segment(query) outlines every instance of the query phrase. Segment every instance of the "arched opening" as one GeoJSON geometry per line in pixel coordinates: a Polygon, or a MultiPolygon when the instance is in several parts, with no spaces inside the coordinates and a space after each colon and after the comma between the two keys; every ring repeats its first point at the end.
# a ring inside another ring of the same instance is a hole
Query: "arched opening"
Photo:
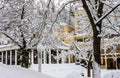
{"type": "Polygon", "coordinates": [[[117,66],[119,70],[120,68],[120,58],[117,58],[117,66]]]}
{"type": "Polygon", "coordinates": [[[115,62],[112,58],[108,58],[107,61],[107,69],[116,69],[116,60],[115,62]]]}

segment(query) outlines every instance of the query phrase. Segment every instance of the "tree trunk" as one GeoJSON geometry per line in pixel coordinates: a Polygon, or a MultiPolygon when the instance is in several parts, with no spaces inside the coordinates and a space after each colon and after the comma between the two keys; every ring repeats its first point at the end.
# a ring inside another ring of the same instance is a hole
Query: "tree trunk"
{"type": "MultiPolygon", "coordinates": [[[[95,30],[93,27],[93,47],[94,51],[93,56],[94,56],[93,61],[93,78],[101,78],[101,73],[100,69],[101,61],[101,37],[99,37],[100,32],[101,34],[102,20],[96,24],[92,25],[92,27],[95,26],[95,30]],[[99,30],[97,28],[98,26],[99,30]]],[[[99,19],[102,15],[103,13],[103,3],[100,2],[98,8],[98,12],[97,15],[99,19]]]]}
{"type": "Polygon", "coordinates": [[[98,34],[98,32],[94,32],[93,39],[94,39],[93,46],[94,51],[93,56],[94,57],[93,60],[93,78],[101,78],[100,75],[100,67],[101,61],[100,56],[101,58],[100,53],[101,55],[100,51],[100,47],[101,39],[102,38],[98,37],[99,32],[98,34]]]}
{"type": "MultiPolygon", "coordinates": [[[[82,0],[83,6],[83,7],[85,10],[88,16],[90,23],[92,27],[93,33],[93,51],[94,49],[93,55],[94,59],[93,60],[93,78],[100,78],[100,62],[101,64],[100,55],[100,50],[101,46],[100,48],[101,39],[98,35],[101,33],[101,29],[102,21],[101,21],[98,23],[96,25],[93,17],[93,14],[91,14],[89,7],[86,2],[86,0],[82,0]]],[[[99,6],[96,6],[97,14],[99,15],[97,15],[99,19],[102,15],[103,13],[103,3],[100,3],[99,1],[99,6]]],[[[99,0],[95,0],[96,4],[99,0]]]]}
{"type": "Polygon", "coordinates": [[[91,77],[90,67],[91,63],[92,62],[88,62],[87,69],[87,76],[90,77],[91,77]]]}

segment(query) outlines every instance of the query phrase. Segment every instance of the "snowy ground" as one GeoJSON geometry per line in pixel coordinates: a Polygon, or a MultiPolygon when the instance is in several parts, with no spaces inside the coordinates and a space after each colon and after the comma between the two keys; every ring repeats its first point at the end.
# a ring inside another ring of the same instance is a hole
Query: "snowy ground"
{"type": "MultiPolygon", "coordinates": [[[[69,64],[43,64],[42,67],[42,73],[43,73],[47,74],[56,78],[80,78],[81,74],[82,73],[84,73],[82,72],[86,73],[86,69],[85,68],[80,66],[81,65],[69,64]]],[[[31,69],[36,70],[37,72],[38,67],[37,69],[37,65],[32,65],[31,69]]]]}
{"type": "MultiPolygon", "coordinates": [[[[42,74],[36,71],[38,70],[37,66],[39,65],[36,64],[32,65],[30,69],[23,68],[19,66],[9,65],[7,65],[0,63],[0,78],[87,78],[86,76],[86,72],[87,72],[86,68],[83,67],[79,65],[71,64],[43,64],[42,67],[42,74]],[[84,73],[84,77],[82,76],[83,74],[81,73],[84,73]]],[[[105,70],[105,69],[103,70],[102,68],[101,73],[101,78],[120,78],[120,70],[105,70]]]]}
{"type": "Polygon", "coordinates": [[[13,66],[7,65],[0,63],[0,78],[53,78],[53,77],[43,74],[40,73],[32,70],[29,70],[25,68],[23,68],[19,66],[15,66],[11,65],[13,66]]]}
{"type": "MultiPolygon", "coordinates": [[[[43,64],[42,67],[42,73],[52,76],[56,78],[87,78],[86,75],[87,71],[86,68],[83,67],[79,65],[71,64],[43,64]],[[84,77],[82,76],[83,74],[81,73],[84,73],[84,77]]],[[[107,70],[103,69],[105,70],[102,69],[101,72],[101,78],[120,78],[120,70],[107,70]]],[[[37,71],[38,67],[37,69],[37,65],[32,65],[30,69],[35,70],[37,71]]]]}
{"type": "Polygon", "coordinates": [[[102,70],[102,78],[120,78],[120,69],[118,70],[102,70]]]}

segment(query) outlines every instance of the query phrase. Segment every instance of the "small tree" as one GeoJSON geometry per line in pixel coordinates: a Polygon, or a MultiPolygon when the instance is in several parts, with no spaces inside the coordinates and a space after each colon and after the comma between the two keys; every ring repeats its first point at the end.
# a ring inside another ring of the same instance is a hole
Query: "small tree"
{"type": "Polygon", "coordinates": [[[34,14],[35,16],[34,8],[35,10],[34,6],[31,5],[34,3],[22,0],[14,0],[8,1],[2,0],[4,1],[0,3],[2,3],[4,7],[2,9],[1,7],[0,13],[1,11],[0,15],[2,16],[0,21],[0,25],[1,33],[2,33],[6,36],[14,43],[15,43],[15,45],[19,46],[20,49],[19,50],[20,57],[19,61],[21,66],[24,67],[28,68],[30,64],[29,58],[30,60],[29,53],[31,52],[30,50],[34,42],[35,43],[38,39],[34,37],[35,33],[36,35],[38,31],[38,23],[39,23],[36,19],[35,21],[35,17],[34,14]]]}
{"type": "Polygon", "coordinates": [[[78,59],[81,59],[85,61],[87,65],[87,76],[90,77],[91,76],[91,72],[90,71],[93,59],[92,56],[92,52],[93,52],[92,48],[93,48],[91,43],[93,42],[91,40],[87,42],[78,42],[80,43],[76,42],[72,42],[72,43],[74,47],[74,51],[75,51],[79,52],[77,53],[78,59]]]}

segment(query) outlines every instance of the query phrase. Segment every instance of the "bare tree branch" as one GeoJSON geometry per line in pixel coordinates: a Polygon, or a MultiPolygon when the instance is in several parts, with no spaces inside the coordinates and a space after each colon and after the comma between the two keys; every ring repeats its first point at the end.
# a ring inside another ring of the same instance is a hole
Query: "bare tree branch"
{"type": "Polygon", "coordinates": [[[113,7],[115,8],[113,8],[109,11],[104,14],[104,15],[95,22],[95,24],[99,23],[101,21],[112,12],[119,6],[120,6],[120,3],[119,3],[115,6],[113,7]]]}

